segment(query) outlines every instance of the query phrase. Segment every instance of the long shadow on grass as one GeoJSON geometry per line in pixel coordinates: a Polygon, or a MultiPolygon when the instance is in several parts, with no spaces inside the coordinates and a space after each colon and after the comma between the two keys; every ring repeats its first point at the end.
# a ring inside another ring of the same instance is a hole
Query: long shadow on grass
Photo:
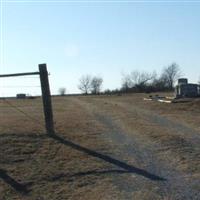
{"type": "Polygon", "coordinates": [[[55,181],[66,178],[76,178],[80,177],[93,175],[98,176],[106,174],[121,174],[132,173],[132,172],[125,170],[112,169],[109,169],[105,170],[91,170],[82,172],[78,172],[71,175],[69,174],[62,173],[58,174],[53,177],[52,177],[47,180],[54,181],[55,181]]]}
{"type": "Polygon", "coordinates": [[[137,168],[126,163],[111,157],[95,151],[89,149],[85,147],[81,146],[80,145],[67,140],[55,134],[51,134],[50,137],[63,144],[67,146],[69,146],[77,150],[85,153],[89,155],[103,160],[114,165],[123,169],[127,171],[127,173],[135,173],[151,180],[156,181],[165,181],[166,179],[148,172],[145,170],[138,168],[137,168]]]}
{"type": "MultiPolygon", "coordinates": [[[[13,142],[21,141],[25,142],[29,142],[31,143],[37,140],[40,141],[43,139],[48,138],[48,136],[39,134],[35,134],[17,133],[1,133],[0,135],[0,139],[3,145],[4,144],[10,144],[6,141],[9,141],[13,140],[13,142]]],[[[15,191],[25,195],[29,193],[31,191],[26,188],[32,184],[33,183],[29,183],[23,184],[25,183],[20,183],[8,174],[6,170],[2,169],[0,169],[0,179],[1,179],[15,190],[15,191]]],[[[14,163],[12,162],[10,163],[14,165],[16,163],[14,163]]],[[[22,159],[23,162],[25,162],[25,158],[24,160],[22,159]]],[[[15,144],[14,142],[13,144],[15,144]]]]}
{"type": "Polygon", "coordinates": [[[107,173],[112,174],[118,174],[131,173],[130,171],[124,170],[111,169],[109,170],[91,170],[83,172],[74,173],[74,174],[70,176],[72,177],[80,177],[88,175],[94,175],[99,176],[97,175],[109,174],[107,173]]]}
{"type": "Polygon", "coordinates": [[[4,180],[4,182],[5,182],[18,192],[23,193],[21,194],[26,194],[30,191],[27,189],[27,186],[18,182],[10,176],[9,176],[5,170],[0,169],[0,178],[4,180]]]}

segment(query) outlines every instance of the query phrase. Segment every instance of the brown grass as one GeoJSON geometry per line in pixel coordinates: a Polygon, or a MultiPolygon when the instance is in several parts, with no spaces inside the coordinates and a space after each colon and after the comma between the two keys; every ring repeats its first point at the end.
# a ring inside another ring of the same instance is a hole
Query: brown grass
{"type": "MultiPolygon", "coordinates": [[[[5,101],[0,100],[0,170],[6,170],[0,174],[5,173],[11,177],[22,187],[22,191],[16,189],[12,184],[7,184],[1,174],[0,183],[0,199],[89,199],[124,199],[124,193],[113,183],[113,176],[127,177],[124,175],[112,174],[110,170],[116,169],[116,167],[97,158],[89,156],[83,152],[78,151],[51,138],[46,135],[43,124],[44,124],[41,99],[40,98],[32,100],[7,100],[12,104],[32,117],[32,119],[10,107],[5,101]]],[[[87,104],[89,109],[93,106],[99,112],[109,116],[118,123],[121,128],[131,135],[138,138],[142,146],[149,147],[158,144],[162,147],[151,151],[161,160],[168,160],[172,166],[181,171],[191,173],[191,178],[199,178],[200,169],[199,168],[199,151],[193,148],[188,142],[186,138],[172,134],[167,128],[163,128],[143,118],[140,112],[136,110],[132,112],[129,108],[133,105],[141,109],[147,110],[161,115],[199,131],[200,117],[199,112],[200,101],[196,100],[189,103],[177,104],[164,104],[156,102],[146,102],[142,100],[145,95],[142,94],[138,95],[132,95],[105,97],[54,97],[53,104],[56,133],[64,139],[75,143],[92,150],[104,153],[108,155],[117,155],[120,150],[112,141],[105,141],[100,135],[105,132],[106,127],[94,117],[93,113],[86,110],[83,105],[74,102],[74,98],[76,98],[87,104]]],[[[147,188],[145,188],[133,192],[133,199],[160,199],[159,194],[151,191],[147,188]]],[[[129,162],[136,164],[134,158],[129,162]]]]}
{"type": "MultiPolygon", "coordinates": [[[[40,124],[27,118],[27,117],[6,105],[2,100],[1,105],[1,117],[0,124],[1,129],[0,134],[0,169],[6,170],[8,175],[18,182],[20,185],[24,185],[30,191],[25,195],[21,192],[16,190],[4,180],[0,178],[0,199],[89,199],[102,199],[106,197],[110,199],[115,199],[117,193],[119,193],[113,185],[108,175],[98,175],[97,171],[113,169],[112,166],[86,154],[63,145],[46,136],[46,134],[41,126],[43,122],[41,100],[11,100],[12,104],[19,107],[25,112],[34,117],[42,123],[40,124]]],[[[96,122],[79,107],[66,99],[62,98],[56,98],[53,103],[55,116],[56,132],[62,137],[88,148],[102,150],[106,147],[98,137],[101,131],[100,125],[96,122]]]]}

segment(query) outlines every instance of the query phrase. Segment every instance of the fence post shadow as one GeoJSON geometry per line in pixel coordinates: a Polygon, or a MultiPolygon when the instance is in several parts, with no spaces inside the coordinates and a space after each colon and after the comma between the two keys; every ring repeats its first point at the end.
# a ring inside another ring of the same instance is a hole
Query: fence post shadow
{"type": "Polygon", "coordinates": [[[97,152],[82,146],[71,141],[65,139],[61,137],[57,134],[52,134],[48,136],[60,143],[65,144],[63,145],[69,146],[74,149],[85,153],[93,157],[98,158],[104,161],[114,165],[123,169],[124,170],[125,170],[124,172],[130,173],[134,173],[142,176],[153,181],[166,181],[166,179],[159,176],[151,173],[147,171],[130,165],[124,162],[107,155],[97,152]]]}
{"type": "Polygon", "coordinates": [[[0,169],[0,177],[3,181],[9,185],[16,191],[22,194],[26,194],[30,191],[27,188],[27,184],[22,184],[18,182],[13,178],[7,174],[6,170],[0,169]]]}

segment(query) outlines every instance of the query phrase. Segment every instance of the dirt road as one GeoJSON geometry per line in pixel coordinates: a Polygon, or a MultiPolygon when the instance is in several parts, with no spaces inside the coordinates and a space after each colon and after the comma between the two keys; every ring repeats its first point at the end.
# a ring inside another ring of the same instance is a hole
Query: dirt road
{"type": "Polygon", "coordinates": [[[195,165],[199,163],[199,148],[200,136],[198,132],[193,129],[188,127],[185,125],[171,120],[154,112],[146,110],[136,105],[131,105],[127,103],[122,103],[111,99],[91,98],[89,102],[83,98],[73,99],[73,101],[85,108],[86,112],[92,113],[95,118],[106,127],[103,135],[105,142],[108,140],[118,148],[116,155],[114,149],[113,156],[120,160],[123,160],[132,163],[140,169],[144,170],[150,174],[155,175],[154,179],[148,176],[142,175],[136,171],[131,174],[127,174],[123,177],[113,177],[113,180],[119,188],[119,189],[124,191],[124,199],[134,199],[134,191],[146,191],[142,194],[147,195],[149,198],[184,199],[200,199],[200,181],[195,173],[200,171],[194,169],[194,175],[191,171],[194,163],[188,163],[187,169],[182,166],[183,164],[177,158],[181,159],[183,153],[184,154],[186,162],[190,162],[190,159],[196,160],[195,165]],[[169,138],[155,140],[155,135],[162,137],[163,134],[169,138]],[[166,148],[170,148],[171,147],[172,151],[170,150],[164,154],[166,148]],[[153,131],[153,136],[148,134],[152,132],[153,131]],[[173,154],[172,150],[178,151],[173,154]],[[138,127],[133,127],[135,123],[138,127]],[[150,127],[155,129],[149,130],[150,127]],[[181,155],[180,151],[183,151],[181,155]],[[163,131],[164,133],[159,133],[163,131]]]}

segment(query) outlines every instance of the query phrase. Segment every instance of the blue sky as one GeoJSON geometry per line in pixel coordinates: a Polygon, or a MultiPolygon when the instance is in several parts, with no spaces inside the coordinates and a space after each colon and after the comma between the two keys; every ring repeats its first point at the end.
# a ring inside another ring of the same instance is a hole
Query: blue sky
{"type": "MultiPolygon", "coordinates": [[[[200,75],[200,59],[199,55],[200,51],[200,2],[167,2],[161,1],[157,2],[153,1],[133,2],[129,1],[91,2],[87,1],[69,2],[49,2],[39,1],[35,3],[30,1],[23,2],[15,1],[9,2],[8,0],[2,2],[1,25],[2,40],[1,43],[1,58],[0,74],[7,73],[37,71],[39,63],[47,63],[50,74],[51,72],[50,81],[53,95],[57,93],[60,87],[66,87],[68,93],[75,93],[79,92],[77,86],[81,75],[88,74],[102,76],[104,80],[103,87],[113,89],[121,86],[122,73],[128,73],[134,70],[138,70],[151,72],[155,70],[159,73],[163,67],[175,62],[179,64],[185,76],[189,78],[190,82],[197,82],[200,75]]],[[[31,94],[40,94],[40,88],[28,86],[39,86],[39,78],[7,78],[0,81],[0,96],[13,95],[19,92],[23,92],[31,94]]]]}

